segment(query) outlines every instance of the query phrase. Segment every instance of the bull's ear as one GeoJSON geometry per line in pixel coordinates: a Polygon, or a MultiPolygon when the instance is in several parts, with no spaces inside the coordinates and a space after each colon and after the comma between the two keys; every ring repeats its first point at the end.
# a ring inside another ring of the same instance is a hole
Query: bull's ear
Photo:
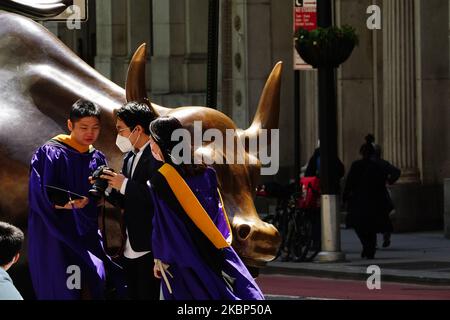
{"type": "Polygon", "coordinates": [[[156,116],[158,115],[147,96],[146,86],[145,71],[146,65],[147,47],[144,42],[136,51],[133,56],[129,66],[128,71],[126,83],[126,96],[127,102],[136,101],[141,103],[145,103],[152,109],[156,116]]]}

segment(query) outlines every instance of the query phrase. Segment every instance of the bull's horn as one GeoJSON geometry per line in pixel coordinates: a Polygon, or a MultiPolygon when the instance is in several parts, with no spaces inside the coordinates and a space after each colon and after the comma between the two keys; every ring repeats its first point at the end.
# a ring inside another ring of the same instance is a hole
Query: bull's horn
{"type": "Polygon", "coordinates": [[[263,90],[255,116],[251,125],[245,132],[245,136],[250,137],[254,137],[258,135],[259,129],[274,129],[278,128],[280,105],[280,91],[282,67],[282,62],[278,62],[273,69],[267,81],[263,90]]]}
{"type": "Polygon", "coordinates": [[[127,101],[136,101],[142,103],[146,103],[155,113],[157,115],[156,111],[153,107],[147,96],[145,76],[146,60],[147,51],[147,47],[144,42],[136,51],[133,56],[129,65],[126,83],[126,97],[127,101]]]}

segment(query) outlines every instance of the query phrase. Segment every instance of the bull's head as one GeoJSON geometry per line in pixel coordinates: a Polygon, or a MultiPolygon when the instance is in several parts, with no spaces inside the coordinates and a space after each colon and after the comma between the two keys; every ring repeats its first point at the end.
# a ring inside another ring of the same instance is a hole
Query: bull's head
{"type": "MultiPolygon", "coordinates": [[[[245,164],[219,164],[214,164],[223,195],[225,208],[232,222],[234,237],[233,245],[247,264],[257,266],[274,258],[281,240],[278,232],[273,226],[262,221],[259,217],[253,202],[256,187],[260,174],[261,163],[258,159],[255,164],[250,164],[249,158],[255,156],[246,150],[244,156],[245,164]]],[[[280,90],[282,63],[278,63],[274,68],[268,79],[262,94],[253,122],[249,128],[245,130],[238,129],[232,120],[222,113],[210,108],[190,107],[185,107],[173,109],[167,109],[150,103],[146,92],[145,77],[146,47],[144,43],[136,52],[130,64],[126,86],[126,96],[128,101],[135,101],[146,102],[158,115],[170,115],[178,118],[185,128],[194,136],[193,121],[202,121],[202,129],[205,131],[212,128],[218,129],[225,138],[222,145],[226,146],[226,139],[231,137],[225,134],[227,129],[232,129],[239,133],[234,139],[233,144],[238,143],[248,146],[248,141],[257,138],[260,129],[274,129],[278,127],[280,100],[280,90]]],[[[208,157],[211,153],[211,143],[205,142],[202,146],[194,151],[208,157]]],[[[226,158],[227,149],[218,150],[214,144],[214,153],[220,152],[226,158]]],[[[232,152],[238,152],[236,147],[232,152]]],[[[234,158],[238,158],[235,153],[234,158]]]]}

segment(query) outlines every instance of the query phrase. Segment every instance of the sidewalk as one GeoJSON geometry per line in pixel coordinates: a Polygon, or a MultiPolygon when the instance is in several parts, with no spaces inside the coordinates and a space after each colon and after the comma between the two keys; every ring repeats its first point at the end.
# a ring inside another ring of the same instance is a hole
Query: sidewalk
{"type": "Polygon", "coordinates": [[[386,281],[421,284],[450,285],[450,239],[444,238],[442,231],[436,232],[405,233],[392,235],[390,248],[382,248],[382,235],[378,236],[378,249],[374,260],[361,259],[360,255],[361,251],[361,244],[353,229],[341,229],[341,248],[346,256],[346,261],[337,263],[305,262],[298,263],[277,261],[269,262],[267,266],[261,269],[261,274],[281,274],[309,276],[344,279],[366,280],[370,275],[366,272],[368,265],[378,265],[381,270],[381,279],[386,281]]]}

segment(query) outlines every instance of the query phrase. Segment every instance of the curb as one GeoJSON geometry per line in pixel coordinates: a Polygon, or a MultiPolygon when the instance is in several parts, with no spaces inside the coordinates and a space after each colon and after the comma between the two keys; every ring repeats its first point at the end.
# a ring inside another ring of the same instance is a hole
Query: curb
{"type": "MultiPolygon", "coordinates": [[[[289,267],[271,266],[267,266],[260,270],[260,275],[271,275],[276,274],[296,276],[308,276],[322,278],[328,278],[346,280],[357,280],[366,281],[370,275],[364,272],[352,272],[337,270],[329,270],[309,268],[302,267],[300,266],[295,268],[289,267]]],[[[429,285],[450,286],[450,278],[446,278],[432,277],[424,275],[404,275],[390,274],[385,272],[381,276],[381,280],[389,282],[425,285],[429,285]]]]}

